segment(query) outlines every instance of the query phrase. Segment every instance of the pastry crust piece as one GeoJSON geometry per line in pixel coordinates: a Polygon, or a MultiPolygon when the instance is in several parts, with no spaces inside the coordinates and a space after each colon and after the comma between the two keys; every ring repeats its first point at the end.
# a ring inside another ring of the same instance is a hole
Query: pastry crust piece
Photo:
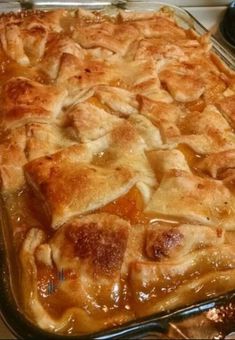
{"type": "Polygon", "coordinates": [[[114,215],[103,213],[98,214],[93,214],[73,219],[62,226],[56,233],[49,243],[52,250],[52,257],[56,265],[59,270],[63,268],[65,270],[70,269],[77,273],[78,278],[80,272],[87,273],[92,279],[93,275],[100,277],[111,277],[120,272],[124,259],[124,255],[126,250],[130,227],[128,222],[114,215]]]}
{"type": "Polygon", "coordinates": [[[148,158],[152,167],[154,170],[156,174],[157,178],[161,179],[163,175],[170,171],[171,170],[175,169],[176,170],[182,170],[190,173],[191,171],[183,153],[178,150],[175,149],[171,150],[164,150],[152,151],[148,153],[148,158]]]}
{"type": "Polygon", "coordinates": [[[228,120],[233,128],[235,127],[235,95],[233,95],[222,99],[216,103],[216,105],[218,108],[224,115],[228,120]]]}
{"type": "Polygon", "coordinates": [[[29,59],[25,52],[22,38],[20,28],[16,25],[13,22],[12,24],[3,26],[0,30],[0,38],[1,44],[5,53],[12,59],[17,62],[21,65],[26,66],[28,66],[30,63],[29,59]]]}
{"type": "MultiPolygon", "coordinates": [[[[53,228],[57,228],[68,219],[75,215],[79,215],[99,208],[125,194],[136,182],[136,177],[132,171],[122,166],[108,169],[92,165],[84,162],[83,155],[84,150],[77,146],[73,146],[53,155],[38,159],[28,163],[25,167],[25,174],[29,185],[31,185],[35,192],[42,200],[53,228]]],[[[86,150],[86,158],[90,151],[86,150]]]]}
{"type": "Polygon", "coordinates": [[[82,103],[72,106],[66,113],[66,121],[65,125],[70,131],[76,139],[80,141],[85,142],[96,139],[103,136],[111,131],[114,127],[118,125],[122,120],[114,115],[113,115],[98,107],[89,103],[82,103]]]}
{"type": "Polygon", "coordinates": [[[60,128],[49,124],[41,123],[32,123],[3,132],[1,137],[0,152],[0,164],[1,182],[2,190],[9,193],[18,189],[22,189],[22,187],[25,183],[25,180],[23,170],[23,166],[29,161],[53,153],[70,145],[74,144],[74,142],[66,136],[60,128]]]}
{"type": "Polygon", "coordinates": [[[193,111],[188,113],[181,124],[181,130],[183,134],[187,131],[187,134],[202,134],[205,132],[213,134],[213,132],[224,133],[231,131],[231,128],[227,120],[223,116],[216,108],[216,107],[212,105],[208,105],[202,112],[193,111]]]}
{"type": "Polygon", "coordinates": [[[78,59],[81,63],[85,54],[80,45],[76,43],[71,39],[67,37],[61,38],[61,34],[53,33],[48,38],[47,43],[45,47],[45,52],[40,66],[44,72],[48,74],[52,79],[56,79],[58,75],[59,70],[61,61],[63,54],[68,54],[73,56],[78,59]]]}
{"type": "Polygon", "coordinates": [[[107,86],[102,86],[97,88],[96,92],[96,96],[100,99],[101,103],[102,103],[108,106],[115,114],[124,116],[125,117],[134,114],[138,113],[138,103],[136,100],[134,95],[130,92],[126,90],[119,88],[107,86]]]}
{"type": "Polygon", "coordinates": [[[49,122],[55,120],[61,109],[64,101],[67,94],[66,90],[49,85],[43,85],[35,81],[22,77],[18,77],[16,78],[11,78],[5,85],[2,91],[2,95],[4,99],[3,106],[3,116],[2,118],[4,126],[8,128],[26,124],[30,122],[49,122]]]}
{"type": "Polygon", "coordinates": [[[117,72],[117,66],[113,62],[102,59],[96,58],[85,58],[83,61],[70,53],[63,53],[60,60],[60,65],[57,76],[56,80],[58,84],[66,84],[66,89],[67,87],[69,93],[74,91],[76,88],[80,90],[86,88],[94,87],[96,85],[104,84],[108,84],[113,81],[117,79],[120,72],[117,72]]]}
{"type": "Polygon", "coordinates": [[[146,242],[145,249],[147,256],[151,259],[159,262],[162,261],[173,260],[178,257],[182,257],[194,251],[201,249],[218,246],[224,243],[224,237],[225,233],[223,229],[210,227],[201,225],[196,225],[182,224],[178,226],[172,226],[166,225],[159,223],[148,227],[146,234],[146,242]]]}
{"type": "Polygon", "coordinates": [[[36,22],[32,22],[26,26],[28,27],[21,30],[21,36],[23,41],[24,49],[24,50],[32,65],[38,62],[43,56],[45,51],[47,39],[48,39],[48,29],[42,23],[36,22]]]}
{"type": "Polygon", "coordinates": [[[74,141],[70,139],[68,134],[61,128],[55,125],[44,123],[33,123],[29,124],[26,124],[25,128],[26,138],[26,145],[24,150],[28,161],[44,156],[52,154],[59,150],[71,145],[75,143],[74,141]]]}
{"type": "Polygon", "coordinates": [[[174,99],[179,102],[189,102],[194,101],[200,98],[200,97],[203,93],[205,89],[204,84],[200,78],[195,75],[187,74],[176,73],[167,70],[162,72],[160,78],[163,83],[166,84],[168,90],[174,99]],[[184,86],[181,85],[184,84],[184,86]]]}
{"type": "Polygon", "coordinates": [[[235,198],[227,188],[219,181],[203,178],[193,175],[181,170],[171,170],[164,176],[158,188],[146,208],[146,212],[154,212],[158,214],[167,215],[176,218],[190,221],[194,223],[198,222],[207,225],[222,225],[225,229],[234,230],[234,224],[235,198]]]}
{"type": "Polygon", "coordinates": [[[153,18],[146,20],[141,20],[134,22],[134,26],[138,28],[141,33],[141,35],[145,37],[146,38],[151,38],[164,37],[168,38],[171,37],[175,39],[185,38],[186,37],[186,33],[183,29],[176,25],[176,23],[169,18],[161,16],[156,16],[153,18]]]}
{"type": "Polygon", "coordinates": [[[137,29],[132,25],[128,23],[120,25],[109,22],[104,22],[91,25],[87,25],[87,27],[76,27],[76,28],[73,34],[73,39],[79,43],[82,47],[87,48],[102,47],[107,49],[115,53],[123,55],[127,52],[127,50],[131,43],[133,41],[137,38],[139,34],[137,29]]]}
{"type": "Polygon", "coordinates": [[[140,113],[145,116],[149,119],[160,129],[162,137],[164,142],[167,142],[169,138],[176,137],[180,135],[180,131],[177,125],[180,119],[183,114],[179,107],[173,103],[165,102],[164,98],[157,100],[153,100],[142,95],[138,95],[137,98],[140,104],[140,113]]]}
{"type": "Polygon", "coordinates": [[[2,139],[0,147],[0,169],[1,187],[4,192],[9,192],[17,190],[24,184],[23,166],[27,161],[27,159],[24,151],[26,146],[26,137],[25,128],[21,127],[16,129],[5,132],[5,136],[2,136],[2,139]]]}
{"type": "Polygon", "coordinates": [[[69,326],[69,319],[73,318],[84,332],[102,328],[102,324],[107,321],[110,325],[114,322],[120,323],[128,319],[133,315],[131,311],[119,311],[117,307],[122,306],[123,301],[122,268],[124,264],[131,225],[128,222],[114,215],[102,213],[97,213],[73,219],[57,230],[51,239],[47,241],[41,229],[31,229],[28,233],[22,247],[21,256],[22,265],[29,276],[23,275],[23,281],[25,286],[24,303],[33,312],[33,317],[42,328],[57,331],[69,326]],[[62,296],[66,297],[66,305],[61,308],[57,318],[52,317],[43,303],[42,294],[49,302],[51,297],[49,292],[45,292],[45,285],[55,269],[58,273],[63,273],[63,281],[59,281],[53,297],[62,296]],[[105,306],[105,313],[97,312],[97,308],[105,306]],[[107,315],[107,311],[112,311],[116,309],[114,314],[107,315]],[[41,278],[38,285],[37,278],[41,278]]]}
{"type": "Polygon", "coordinates": [[[206,172],[204,173],[210,174],[213,178],[220,179],[232,180],[231,176],[233,173],[233,178],[235,174],[235,151],[234,149],[226,151],[215,153],[208,155],[203,159],[199,162],[198,167],[199,168],[206,172]]]}

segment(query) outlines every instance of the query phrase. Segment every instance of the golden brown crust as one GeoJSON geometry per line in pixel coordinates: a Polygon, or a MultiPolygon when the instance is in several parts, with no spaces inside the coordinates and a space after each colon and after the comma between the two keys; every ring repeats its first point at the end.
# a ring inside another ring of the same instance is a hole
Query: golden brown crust
{"type": "Polygon", "coordinates": [[[204,86],[203,82],[200,78],[193,75],[187,74],[179,74],[171,72],[166,70],[162,72],[160,76],[160,80],[165,84],[168,90],[174,99],[179,102],[191,102],[199,99],[204,92],[204,86]],[[184,86],[181,85],[184,84],[184,86]]]}
{"type": "Polygon", "coordinates": [[[161,224],[155,226],[154,225],[147,228],[145,249],[147,256],[151,259],[155,261],[162,261],[175,258],[181,256],[185,256],[189,253],[197,250],[213,246],[216,246],[224,243],[224,231],[219,228],[216,229],[212,227],[203,226],[197,225],[188,225],[184,224],[172,227],[172,226],[161,224]]]}
{"type": "Polygon", "coordinates": [[[199,164],[199,168],[206,172],[208,175],[208,173],[214,178],[218,179],[222,179],[226,178],[224,177],[227,171],[229,170],[233,170],[235,166],[235,150],[231,149],[233,150],[230,150],[218,153],[213,153],[205,157],[205,158],[201,160],[199,164]]]}
{"type": "Polygon", "coordinates": [[[57,33],[52,33],[48,38],[45,47],[45,53],[43,54],[43,58],[41,62],[41,66],[42,70],[46,73],[53,79],[57,78],[57,77],[61,63],[61,59],[62,59],[64,54],[68,54],[75,57],[79,60],[83,60],[84,56],[84,52],[78,44],[77,44],[71,39],[67,37],[61,37],[61,35],[57,33]]]}
{"type": "Polygon", "coordinates": [[[29,60],[26,54],[25,53],[22,39],[20,30],[18,26],[13,24],[9,25],[4,26],[6,28],[1,30],[0,36],[1,44],[5,53],[12,59],[20,64],[25,66],[29,65],[29,60]]]}
{"type": "Polygon", "coordinates": [[[168,256],[170,251],[174,248],[181,245],[183,241],[183,236],[180,232],[180,231],[175,228],[172,228],[165,231],[158,235],[154,235],[153,233],[148,233],[148,238],[147,245],[148,243],[147,252],[149,257],[155,260],[161,260],[162,257],[166,257],[168,256]],[[154,238],[153,240],[153,236],[155,236],[154,238]]]}
{"type": "Polygon", "coordinates": [[[155,18],[146,20],[142,20],[135,22],[134,21],[134,26],[138,28],[141,33],[145,38],[166,37],[172,37],[175,39],[181,38],[185,38],[186,37],[186,33],[183,29],[178,26],[177,26],[175,22],[166,17],[160,16],[156,16],[155,18]]]}
{"type": "MultiPolygon", "coordinates": [[[[111,276],[121,269],[126,249],[130,226],[127,222],[115,216],[106,214],[95,214],[78,219],[74,219],[64,225],[52,241],[51,244],[55,247],[59,240],[64,243],[64,247],[61,243],[57,249],[62,257],[70,257],[72,262],[75,257],[77,261],[89,266],[88,271],[90,275],[103,276],[111,276]],[[66,251],[62,254],[60,250],[66,247],[66,251]],[[60,236],[64,233],[64,237],[60,236]]],[[[61,267],[61,263],[57,257],[56,259],[61,267]]]]}
{"type": "Polygon", "coordinates": [[[82,47],[87,48],[101,47],[112,51],[119,54],[124,55],[132,41],[138,37],[138,32],[130,23],[124,24],[116,24],[109,22],[105,22],[83,27],[76,27],[73,34],[73,39],[79,43],[82,47]]]}
{"type": "Polygon", "coordinates": [[[235,113],[235,95],[233,95],[222,99],[216,103],[216,105],[218,108],[225,116],[231,124],[234,129],[235,113]]]}
{"type": "Polygon", "coordinates": [[[27,141],[26,139],[25,153],[28,161],[47,155],[51,154],[70,145],[74,144],[74,141],[70,139],[68,134],[64,130],[57,126],[52,124],[42,123],[32,123],[25,126],[26,131],[26,135],[27,141]]]}
{"type": "Polygon", "coordinates": [[[67,92],[67,91],[48,85],[44,85],[23,77],[19,77],[17,78],[11,78],[5,85],[2,90],[2,95],[4,99],[2,108],[4,116],[3,117],[3,123],[6,127],[19,125],[23,125],[31,121],[35,121],[46,122],[55,119],[60,111],[67,92]]]}
{"type": "Polygon", "coordinates": [[[73,301],[73,306],[68,308],[66,302],[59,311],[57,318],[53,318],[42,303],[41,295],[44,294],[48,302],[53,297],[45,291],[43,294],[43,280],[39,282],[39,288],[32,292],[31,299],[28,303],[32,312],[34,317],[43,329],[45,328],[46,322],[50,321],[53,330],[58,330],[63,328],[63,324],[68,322],[67,318],[72,316],[75,320],[79,321],[79,330],[82,322],[82,328],[86,333],[91,327],[91,322],[93,322],[92,329],[100,328],[103,322],[108,322],[110,325],[115,320],[120,323],[122,319],[128,320],[132,314],[130,311],[125,312],[122,308],[122,294],[123,288],[121,274],[129,236],[130,228],[130,224],[126,221],[114,215],[102,213],[97,213],[72,220],[61,227],[48,242],[40,229],[31,229],[24,242],[21,257],[24,268],[32,273],[32,281],[29,290],[35,282],[35,276],[39,278],[46,264],[46,270],[52,274],[54,269],[63,275],[64,280],[59,283],[54,293],[56,297],[65,296],[67,303],[73,301]],[[96,311],[98,306],[103,306],[104,303],[106,308],[120,309],[113,314],[108,316],[96,311]],[[53,261],[49,261],[48,267],[48,255],[53,261]]]}
{"type": "Polygon", "coordinates": [[[120,123],[121,119],[89,103],[82,103],[73,106],[66,114],[66,121],[65,125],[73,134],[78,141],[86,142],[90,140],[94,140],[103,136],[112,131],[112,129],[120,123]]]}
{"type": "Polygon", "coordinates": [[[0,16],[0,173],[1,187],[13,234],[13,243],[20,252],[22,280],[21,288],[25,313],[42,328],[61,333],[85,334],[123,323],[154,312],[164,312],[233,289],[235,285],[234,245],[230,242],[234,232],[235,190],[235,144],[234,125],[235,81],[234,72],[212,53],[209,33],[201,37],[192,30],[185,30],[177,24],[173,14],[165,8],[159,12],[134,13],[122,11],[112,17],[103,12],[76,11],[28,12],[0,16]]]}
{"type": "Polygon", "coordinates": [[[2,190],[7,191],[13,191],[19,189],[24,183],[24,178],[23,174],[22,167],[27,161],[27,159],[24,151],[26,146],[26,138],[25,127],[7,131],[3,134],[0,147],[0,168],[1,186],[2,190]]]}
{"type": "Polygon", "coordinates": [[[119,167],[108,169],[95,166],[82,162],[79,152],[79,145],[77,150],[73,147],[67,150],[65,149],[57,154],[38,159],[27,164],[25,167],[26,178],[28,182],[45,202],[50,215],[49,217],[54,228],[58,228],[62,223],[74,215],[79,215],[99,208],[112,201],[121,195],[125,194],[136,182],[135,175],[129,170],[123,167],[119,167]]]}
{"type": "Polygon", "coordinates": [[[159,187],[153,195],[145,211],[151,212],[156,211],[156,212],[165,216],[169,215],[177,219],[189,220],[209,225],[221,224],[226,229],[233,229],[233,226],[235,199],[231,192],[219,181],[203,178],[193,175],[181,170],[171,170],[166,173],[161,182],[159,187]]]}

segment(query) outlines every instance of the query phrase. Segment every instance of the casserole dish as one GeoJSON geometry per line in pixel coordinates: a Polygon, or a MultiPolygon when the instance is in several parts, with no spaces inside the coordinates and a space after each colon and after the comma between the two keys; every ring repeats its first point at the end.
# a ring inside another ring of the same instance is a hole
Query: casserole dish
{"type": "MultiPolygon", "coordinates": [[[[63,201],[65,196],[63,195],[70,195],[73,190],[73,186],[69,187],[69,191],[65,191],[58,202],[54,205],[55,197],[57,200],[58,190],[56,196],[52,196],[51,194],[55,188],[54,185],[59,186],[58,182],[62,175],[70,173],[72,167],[76,168],[76,163],[73,162],[73,157],[74,147],[69,145],[67,150],[66,148],[66,156],[71,153],[71,164],[66,165],[66,161],[67,161],[61,153],[56,154],[55,158],[51,157],[41,158],[39,162],[34,160],[34,159],[27,164],[25,168],[28,183],[33,184],[33,189],[39,189],[47,202],[49,202],[50,208],[51,219],[52,227],[56,229],[65,222],[64,217],[65,211],[69,211],[69,215],[73,213],[71,206],[65,206],[67,201],[63,201]],[[56,181],[52,183],[47,181],[44,177],[44,164],[48,165],[53,172],[56,177],[57,171],[61,174],[56,181]],[[58,212],[58,204],[61,204],[62,201],[62,215],[60,209],[58,212]],[[58,162],[59,159],[59,165],[56,163],[56,168],[53,168],[54,162],[58,162]],[[42,174],[38,173],[38,169],[43,169],[42,174]],[[40,185],[41,177],[42,179],[43,186],[40,185]],[[60,157],[62,157],[63,162],[60,161],[60,157]]],[[[16,295],[17,291],[17,280],[22,279],[27,288],[32,283],[27,281],[24,276],[25,274],[24,272],[22,276],[17,273],[14,258],[15,256],[13,246],[13,242],[11,242],[11,223],[9,223],[9,219],[11,219],[17,209],[13,204],[9,207],[11,208],[9,215],[9,208],[7,215],[4,209],[5,204],[2,204],[3,209],[2,214],[2,227],[3,237],[2,250],[8,255],[3,255],[4,259],[6,260],[2,262],[8,265],[3,268],[3,272],[6,272],[8,269],[8,274],[4,275],[5,280],[2,287],[2,296],[1,303],[3,303],[2,310],[2,314],[7,315],[9,320],[9,311],[16,308],[16,300],[18,305],[17,309],[20,312],[16,313],[10,313],[10,318],[15,319],[12,323],[14,324],[14,328],[18,334],[24,337],[33,337],[36,335],[35,331],[42,335],[46,337],[47,336],[51,338],[60,335],[54,335],[48,334],[43,331],[36,330],[35,326],[31,326],[30,321],[25,320],[24,314],[21,309],[20,305],[21,297],[16,295]],[[26,325],[22,328],[22,322],[26,325]],[[11,303],[6,302],[11,300],[11,303]],[[8,311],[7,313],[6,308],[8,311]]],[[[108,331],[101,333],[97,334],[90,335],[93,337],[99,337],[103,338],[108,337],[118,337],[122,335],[126,336],[128,334],[134,334],[134,332],[144,331],[154,329],[151,327],[157,328],[157,326],[159,331],[164,331],[167,327],[167,323],[173,318],[177,319],[177,318],[197,312],[202,311],[215,305],[219,303],[231,295],[227,295],[219,298],[215,298],[212,300],[204,301],[198,305],[194,305],[185,309],[181,309],[167,314],[164,312],[162,310],[160,314],[154,316],[154,319],[150,318],[139,320],[138,323],[133,323],[131,320],[126,326],[122,326],[112,331],[108,331]]],[[[64,100],[64,94],[63,90],[57,92],[53,92],[52,88],[48,86],[48,98],[46,99],[45,89],[42,90],[42,85],[36,85],[35,83],[31,82],[29,87],[27,87],[26,95],[24,91],[21,96],[25,96],[24,106],[28,97],[27,96],[30,91],[29,89],[35,87],[37,91],[44,91],[42,94],[45,98],[42,104],[36,95],[33,96],[35,102],[38,103],[40,110],[40,105],[43,105],[43,110],[47,107],[52,105],[49,93],[54,95],[56,97],[56,101],[64,100]]],[[[112,171],[117,170],[119,174],[115,172],[109,172],[110,178],[116,173],[115,177],[117,181],[113,181],[112,184],[113,192],[117,191],[114,182],[116,183],[120,180],[120,186],[122,185],[122,181],[127,181],[129,186],[132,181],[132,176],[129,172],[125,172],[120,166],[118,168],[112,169],[112,171]],[[121,173],[118,171],[122,171],[121,173]]],[[[38,231],[34,230],[31,234],[27,236],[24,233],[24,237],[26,237],[26,241],[24,241],[24,248],[21,254],[21,260],[23,264],[28,255],[30,247],[37,238],[39,236],[38,231]],[[28,238],[30,235],[30,239],[28,238]]],[[[110,262],[116,266],[116,262],[120,255],[115,245],[111,244],[112,248],[113,252],[108,249],[107,250],[109,257],[109,262],[101,263],[103,266],[105,263],[105,271],[110,271],[110,262]],[[112,256],[114,251],[115,257],[112,256]]],[[[188,26],[191,20],[181,9],[174,8],[174,12],[178,21],[184,28],[188,26]]],[[[226,55],[225,50],[218,45],[219,47],[218,52],[225,62],[228,62],[229,66],[233,66],[233,57],[226,55]]],[[[194,97],[195,93],[199,93],[199,97],[202,90],[204,92],[204,87],[200,85],[199,79],[196,84],[189,76],[186,77],[187,81],[191,82],[192,85],[195,85],[195,90],[193,94],[194,97]]],[[[9,83],[8,82],[6,87],[4,87],[4,91],[6,91],[6,95],[4,98],[4,102],[7,101],[7,96],[14,94],[14,81],[13,84],[9,83]]],[[[99,214],[99,219],[97,216],[93,215],[93,220],[92,224],[93,228],[97,228],[96,226],[102,218],[105,225],[107,217],[108,216],[99,214]],[[96,219],[98,218],[98,222],[96,219]]],[[[112,223],[116,223],[121,236],[126,235],[125,229],[127,229],[130,227],[125,224],[124,228],[118,224],[122,223],[118,219],[114,221],[112,216],[112,223]]],[[[80,252],[85,250],[85,253],[89,255],[89,258],[94,255],[91,255],[91,249],[87,250],[87,233],[85,236],[86,241],[82,249],[76,250],[80,253],[80,258],[83,258],[84,254],[80,252]]],[[[114,6],[107,9],[105,13],[109,13],[111,16],[115,10],[115,6],[120,8],[121,7],[127,9],[128,4],[121,2],[114,6]]],[[[229,195],[227,190],[223,190],[219,184],[217,188],[218,183],[213,182],[215,188],[212,187],[212,193],[214,189],[217,196],[221,188],[222,194],[226,197],[229,195]]],[[[193,175],[183,172],[177,172],[177,177],[183,176],[186,180],[191,181],[193,175]]],[[[42,259],[41,255],[45,255],[44,250],[55,246],[58,240],[55,240],[55,244],[50,245],[46,244],[42,245],[44,247],[39,249],[43,250],[38,256],[42,259]]],[[[169,85],[168,78],[167,74],[164,81],[168,89],[170,88],[173,96],[175,95],[174,88],[174,84],[172,89],[172,83],[169,85]]],[[[208,183],[212,184],[213,183],[207,180],[199,181],[197,178],[198,184],[198,189],[202,189],[204,185],[208,184],[208,183]]],[[[213,54],[213,58],[217,61],[218,67],[222,68],[226,72],[230,72],[213,54]]],[[[74,112],[70,112],[71,120],[73,123],[72,127],[77,129],[77,122],[74,118],[74,112]]],[[[100,230],[98,226],[98,230],[95,237],[96,238],[89,241],[93,244],[93,248],[95,242],[99,241],[99,236],[100,230]]],[[[26,112],[26,114],[31,114],[28,107],[20,106],[20,112],[26,112]]],[[[90,176],[92,183],[92,188],[96,188],[96,194],[98,191],[98,187],[95,186],[98,180],[94,180],[90,176]]],[[[96,244],[98,251],[97,256],[99,257],[103,250],[103,246],[99,248],[99,242],[96,244]]],[[[59,273],[60,275],[59,280],[64,282],[64,277],[63,266],[62,269],[59,273]]],[[[12,121],[8,119],[10,114],[8,114],[3,123],[10,124],[12,127],[12,121]]],[[[115,236],[115,244],[120,244],[120,247],[123,247],[123,245],[119,238],[115,236]]],[[[85,133],[79,137],[85,139],[90,138],[90,134],[86,135],[86,131],[82,131],[85,133]]],[[[83,199],[75,207],[75,209],[80,209],[83,205],[83,199]]],[[[205,227],[208,232],[213,241],[214,236],[213,232],[209,229],[205,227]]],[[[84,217],[82,223],[85,223],[85,227],[89,222],[88,217],[84,217]]],[[[50,290],[49,294],[54,293],[54,285],[49,285],[50,290]]],[[[222,237],[223,232],[220,229],[217,231],[218,237],[222,237]]],[[[96,165],[99,164],[100,166],[100,157],[103,157],[103,154],[99,155],[99,159],[96,159],[96,165]]],[[[86,41],[82,41],[82,37],[80,35],[78,38],[81,42],[81,44],[86,45],[86,41]]],[[[177,91],[176,96],[181,99],[178,101],[185,101],[184,99],[182,100],[182,93],[178,96],[177,91]]],[[[27,149],[28,155],[31,159],[31,153],[32,149],[27,149]]],[[[231,222],[229,219],[226,222],[229,229],[231,226],[231,222]]],[[[134,3],[131,3],[129,10],[132,12],[134,3]]],[[[102,96],[102,91],[104,91],[104,88],[99,89],[99,95],[102,96]]],[[[10,182],[3,182],[7,186],[12,184],[10,177],[10,182]]],[[[214,218],[213,214],[206,217],[207,220],[210,220],[210,218],[214,218]]],[[[164,237],[168,239],[170,235],[163,232],[164,237]]],[[[118,118],[113,118],[112,123],[116,124],[118,118]]],[[[49,54],[45,61],[50,63],[50,56],[49,54]]],[[[32,126],[28,132],[28,133],[34,135],[34,130],[32,133],[32,126]]],[[[120,140],[120,134],[115,142],[117,145],[120,140]]],[[[74,234],[69,234],[70,239],[74,239],[74,234]]],[[[181,238],[179,234],[176,238],[177,243],[181,238]]],[[[18,177],[14,179],[20,180],[20,174],[21,173],[17,173],[18,177]]],[[[215,252],[209,253],[212,256],[217,256],[215,252]]],[[[98,172],[98,168],[92,168],[94,172],[98,172]]],[[[97,265],[97,257],[92,263],[97,265]]],[[[42,322],[44,317],[42,314],[39,321],[42,322]]],[[[188,227],[184,227],[184,232],[190,229],[188,227]]],[[[99,4],[95,4],[95,9],[99,8],[99,4]]],[[[24,63],[28,61],[22,57],[24,59],[20,60],[24,63]]],[[[88,174],[91,168],[86,168],[86,171],[88,174]]],[[[206,200],[211,201],[210,200],[210,196],[206,196],[206,200]]],[[[32,291],[26,289],[26,295],[32,291]]],[[[89,202],[93,199],[88,194],[89,202]]],[[[49,65],[53,71],[54,64],[49,65]]],[[[30,296],[34,302],[33,292],[30,296]]],[[[22,82],[22,77],[20,80],[18,77],[17,82],[22,82]]],[[[28,83],[24,80],[24,86],[27,86],[28,83]]],[[[18,181],[16,184],[13,180],[13,186],[18,185],[18,181]]],[[[90,73],[90,69],[85,69],[87,73],[90,73]]],[[[13,114],[13,122],[15,125],[15,117],[13,114]]],[[[81,243],[84,238],[83,235],[79,242],[81,243]]],[[[119,42],[118,41],[116,46],[111,47],[116,49],[119,42]]],[[[47,111],[42,111],[47,117],[47,111]]],[[[181,151],[179,149],[176,154],[179,155],[181,151]]],[[[138,4],[140,11],[141,9],[141,3],[138,4]]],[[[82,222],[80,221],[76,221],[76,225],[82,222]]],[[[205,242],[200,240],[200,246],[196,246],[201,248],[201,242],[205,242]]],[[[186,165],[183,171],[187,172],[186,165]]],[[[42,82],[48,82],[43,78],[42,82]]],[[[188,94],[183,93],[184,98],[188,94]]],[[[9,100],[9,107],[11,108],[11,103],[9,100]]],[[[228,249],[223,248],[223,251],[227,251],[228,249]]],[[[151,3],[149,3],[149,7],[151,10],[151,3]]],[[[83,198],[87,199],[85,193],[83,198]]],[[[209,208],[212,209],[209,201],[209,208]]],[[[156,9],[156,4],[154,4],[154,9],[156,9]]],[[[34,52],[31,49],[29,52],[30,53],[34,52]]],[[[107,191],[111,189],[107,186],[107,191]]],[[[198,207],[199,215],[201,211],[198,207]]],[[[68,228],[70,229],[74,226],[72,225],[68,228]]],[[[151,253],[151,250],[151,249],[146,250],[151,253]]],[[[98,262],[98,268],[100,266],[100,262],[98,262]]],[[[226,124],[226,128],[225,130],[229,129],[226,124]]],[[[170,243],[171,245],[172,240],[170,237],[170,243]]],[[[180,29],[176,32],[182,32],[180,29]]],[[[41,111],[39,110],[39,115],[41,115],[41,111]]],[[[129,137],[130,130],[128,133],[128,139],[129,137]]],[[[88,231],[84,230],[83,229],[83,233],[88,231]]],[[[212,109],[213,113],[218,114],[215,112],[212,109]]],[[[227,200],[224,204],[228,204],[227,200]]],[[[29,257],[29,265],[31,261],[29,257]]],[[[43,6],[46,6],[45,1],[43,6]]],[[[152,253],[148,256],[153,256],[152,253]]],[[[19,101],[23,99],[20,97],[19,101]]],[[[37,124],[42,123],[38,121],[37,124]]],[[[176,196],[176,203],[178,200],[176,196]]],[[[158,257],[158,252],[157,255],[153,255],[158,257]]],[[[167,10],[169,12],[169,6],[167,10]]],[[[6,109],[8,111],[8,105],[6,109]]],[[[208,114],[212,112],[210,110],[208,114]]],[[[197,180],[194,177],[193,180],[197,180]]],[[[174,208],[172,205],[172,211],[174,208]]],[[[175,215],[178,212],[174,212],[175,215]]],[[[64,226],[63,229],[67,229],[64,226]]],[[[26,104],[29,105],[34,105],[32,104],[26,104]]],[[[219,223],[217,218],[216,221],[219,223]]],[[[124,18],[126,16],[123,14],[124,18]]],[[[135,33],[133,29],[133,34],[135,33]]],[[[16,56],[13,54],[14,58],[16,56]]],[[[61,185],[62,190],[63,185],[61,185]]],[[[99,197],[98,201],[101,199],[99,197]]],[[[98,203],[95,201],[96,205],[98,203]]],[[[228,251],[228,256],[230,254],[228,251]]],[[[28,301],[30,300],[28,296],[28,301]]],[[[177,76],[180,78],[180,75],[177,76]]],[[[127,95],[127,92],[124,94],[127,95]]],[[[115,111],[115,108],[112,109],[115,111]]],[[[87,190],[87,187],[84,188],[87,190]]],[[[208,195],[208,192],[205,194],[208,195]]],[[[172,239],[175,240],[175,237],[172,239]]],[[[66,249],[67,247],[62,248],[66,249]]],[[[202,27],[198,26],[202,29],[202,27]]],[[[8,178],[4,178],[8,180],[8,178]]],[[[135,193],[132,195],[136,195],[135,193]]],[[[169,201],[167,204],[169,205],[169,201]]],[[[59,231],[57,234],[59,235],[59,231]]],[[[101,234],[103,235],[103,231],[101,234]]],[[[24,16],[27,17],[27,15],[24,16]]],[[[36,108],[33,109],[36,110],[36,108]]],[[[21,193],[18,194],[21,195],[21,193]]],[[[230,195],[229,198],[230,201],[230,195]]],[[[74,197],[71,198],[74,199],[74,197]]],[[[227,265],[230,266],[230,264],[227,265]]],[[[27,269],[26,272],[27,275],[27,269]]],[[[65,274],[68,275],[68,273],[65,274]]]]}

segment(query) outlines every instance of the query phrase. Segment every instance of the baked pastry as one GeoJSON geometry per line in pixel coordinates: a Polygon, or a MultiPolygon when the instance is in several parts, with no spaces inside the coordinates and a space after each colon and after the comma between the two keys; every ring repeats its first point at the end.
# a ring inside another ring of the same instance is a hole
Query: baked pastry
{"type": "Polygon", "coordinates": [[[102,12],[57,10],[50,12],[30,12],[0,16],[0,100],[1,104],[0,133],[0,168],[1,190],[12,231],[12,241],[20,270],[20,292],[24,315],[43,329],[64,334],[86,334],[121,324],[140,317],[181,307],[235,289],[235,249],[233,240],[235,229],[235,137],[234,133],[235,101],[235,74],[211,50],[209,35],[200,37],[192,30],[185,30],[177,25],[173,14],[166,11],[143,13],[119,12],[115,15],[109,16],[102,12]]]}

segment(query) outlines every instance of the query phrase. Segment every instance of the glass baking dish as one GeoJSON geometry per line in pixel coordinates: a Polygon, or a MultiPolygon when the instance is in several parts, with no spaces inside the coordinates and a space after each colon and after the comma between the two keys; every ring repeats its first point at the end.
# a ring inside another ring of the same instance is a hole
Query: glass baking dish
{"type": "MultiPolygon", "coordinates": [[[[12,249],[10,228],[8,224],[7,215],[2,204],[0,204],[1,214],[0,243],[0,268],[2,275],[2,280],[0,284],[0,299],[1,317],[13,334],[18,338],[35,338],[40,337],[54,339],[61,339],[65,336],[54,334],[41,330],[25,317],[15,293],[18,279],[15,272],[14,263],[14,249],[12,249]]],[[[59,8],[74,9],[81,7],[85,9],[96,10],[104,10],[110,14],[114,13],[120,8],[129,11],[147,11],[158,10],[163,6],[167,6],[174,14],[179,25],[185,28],[192,28],[199,34],[203,34],[208,31],[189,13],[183,9],[163,2],[147,1],[100,1],[46,1],[37,0],[33,1],[24,0],[11,2],[7,1],[1,2],[0,8],[0,12],[6,12],[10,10],[17,11],[21,9],[32,9],[47,10],[59,8]]],[[[126,323],[121,326],[86,336],[86,338],[107,339],[111,339],[142,336],[151,332],[156,332],[163,334],[167,334],[170,325],[183,319],[200,314],[213,308],[226,304],[235,299],[235,286],[233,291],[222,295],[196,304],[172,311],[154,315],[126,323]]],[[[235,70],[235,56],[229,52],[219,43],[212,36],[213,50],[231,69],[235,70]]],[[[85,336],[68,335],[69,338],[76,339],[83,339],[85,336]]],[[[155,337],[158,338],[157,333],[155,333],[155,337]]]]}

